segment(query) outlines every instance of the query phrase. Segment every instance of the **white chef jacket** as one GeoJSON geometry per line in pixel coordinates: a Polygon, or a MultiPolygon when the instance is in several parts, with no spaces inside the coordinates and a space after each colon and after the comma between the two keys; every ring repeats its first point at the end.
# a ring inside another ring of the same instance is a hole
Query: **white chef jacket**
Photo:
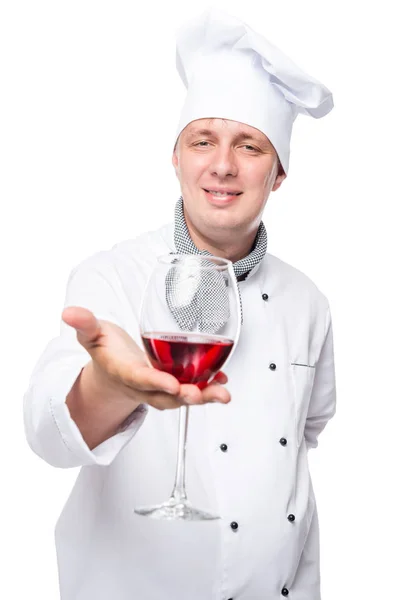
{"type": "MultiPolygon", "coordinates": [[[[61,321],[61,334],[47,345],[35,368],[23,401],[26,435],[32,450],[50,464],[59,467],[83,467],[55,528],[61,600],[272,600],[287,597],[291,600],[320,600],[318,515],[307,460],[308,447],[317,447],[317,437],[335,411],[335,378],[331,318],[327,299],[307,276],[269,253],[240,285],[244,319],[238,345],[225,370],[232,399],[228,405],[212,404],[190,407],[186,472],[188,497],[196,507],[221,515],[218,521],[200,522],[158,521],[133,514],[133,507],[165,502],[172,490],[175,471],[178,434],[178,411],[140,406],[114,436],[90,451],[69,413],[65,400],[78,374],[91,357],[76,340],[76,331],[61,321]]],[[[139,310],[143,290],[158,256],[175,250],[173,238],[174,224],[170,224],[92,255],[73,270],[68,281],[65,306],[85,306],[98,317],[119,324],[143,348],[138,326],[139,310]]]]}

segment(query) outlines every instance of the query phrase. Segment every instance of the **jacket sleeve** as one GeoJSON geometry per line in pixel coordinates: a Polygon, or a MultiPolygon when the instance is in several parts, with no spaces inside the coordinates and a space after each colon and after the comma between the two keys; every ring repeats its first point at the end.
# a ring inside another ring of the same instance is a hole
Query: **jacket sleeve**
{"type": "Polygon", "coordinates": [[[334,352],[332,326],[329,304],[326,311],[325,330],[324,340],[321,351],[316,367],[315,377],[305,427],[305,438],[307,447],[316,448],[318,444],[317,438],[325,427],[327,423],[334,415],[336,411],[336,390],[335,375],[334,352]]]}
{"type": "MultiPolygon", "coordinates": [[[[39,359],[33,371],[23,400],[25,433],[29,445],[34,452],[51,465],[64,468],[88,465],[109,465],[135,434],[141,425],[146,415],[146,408],[141,404],[121,426],[116,434],[92,450],[88,447],[75,423],[72,419],[65,401],[68,394],[82,369],[91,359],[89,354],[77,341],[75,329],[69,326],[61,320],[60,335],[49,342],[39,359]]],[[[97,318],[111,321],[124,328],[123,310],[121,298],[118,294],[119,280],[113,281],[115,274],[101,252],[83,262],[71,272],[68,282],[64,306],[79,306],[87,308],[93,312],[97,318]]]]}

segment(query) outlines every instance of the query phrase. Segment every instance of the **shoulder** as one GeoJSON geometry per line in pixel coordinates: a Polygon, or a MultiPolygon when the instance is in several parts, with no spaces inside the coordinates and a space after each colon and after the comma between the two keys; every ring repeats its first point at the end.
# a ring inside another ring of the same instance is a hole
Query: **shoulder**
{"type": "Polygon", "coordinates": [[[174,250],[171,246],[171,224],[167,224],[156,229],[141,233],[134,238],[123,240],[115,244],[110,249],[98,251],[84,259],[77,265],[73,269],[72,273],[84,269],[95,270],[110,274],[114,271],[118,271],[122,267],[128,267],[146,271],[150,267],[151,267],[158,256],[174,250]]]}
{"type": "Polygon", "coordinates": [[[145,256],[157,256],[174,250],[171,246],[171,240],[172,224],[168,223],[156,229],[141,233],[137,237],[122,241],[114,245],[110,251],[115,258],[122,258],[128,256],[135,256],[139,259],[145,256]]]}

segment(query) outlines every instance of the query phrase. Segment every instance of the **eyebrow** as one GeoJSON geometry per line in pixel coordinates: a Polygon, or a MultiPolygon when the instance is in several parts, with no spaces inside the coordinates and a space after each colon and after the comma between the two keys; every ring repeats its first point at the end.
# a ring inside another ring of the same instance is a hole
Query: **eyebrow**
{"type": "MultiPolygon", "coordinates": [[[[237,135],[235,136],[235,140],[238,141],[250,140],[256,143],[261,144],[270,145],[266,139],[260,140],[248,133],[243,131],[239,131],[237,135]]],[[[202,129],[198,130],[194,130],[188,133],[188,139],[192,139],[193,137],[202,136],[216,136],[215,132],[208,129],[202,129]]]]}

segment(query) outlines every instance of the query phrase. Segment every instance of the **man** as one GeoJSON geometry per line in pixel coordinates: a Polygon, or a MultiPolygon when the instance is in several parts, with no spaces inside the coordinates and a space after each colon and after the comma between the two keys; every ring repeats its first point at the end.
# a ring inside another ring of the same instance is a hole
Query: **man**
{"type": "Polygon", "coordinates": [[[33,450],[49,463],[61,467],[83,467],[57,525],[56,538],[62,600],[157,599],[269,600],[288,596],[298,600],[320,600],[318,515],[307,463],[308,448],[317,446],[317,437],[335,412],[335,379],[331,320],[328,300],[304,274],[266,252],[266,233],[261,217],[270,192],[278,190],[288,173],[290,132],[298,111],[319,118],[333,108],[330,92],[242,22],[221,11],[212,10],[184,26],[178,36],[177,68],[188,89],[172,159],[182,190],[174,222],[86,259],[73,271],[69,279],[60,336],[51,341],[36,366],[25,400],[26,435],[33,450]],[[241,296],[243,321],[239,342],[231,361],[203,391],[192,385],[181,385],[173,376],[149,367],[143,352],[138,325],[140,303],[146,283],[159,255],[174,252],[189,253],[207,252],[233,261],[241,296]],[[206,523],[158,521],[132,514],[133,508],[165,500],[171,490],[176,451],[177,415],[173,409],[185,404],[196,405],[191,411],[187,467],[188,495],[195,506],[220,514],[220,520],[206,523]]]}

